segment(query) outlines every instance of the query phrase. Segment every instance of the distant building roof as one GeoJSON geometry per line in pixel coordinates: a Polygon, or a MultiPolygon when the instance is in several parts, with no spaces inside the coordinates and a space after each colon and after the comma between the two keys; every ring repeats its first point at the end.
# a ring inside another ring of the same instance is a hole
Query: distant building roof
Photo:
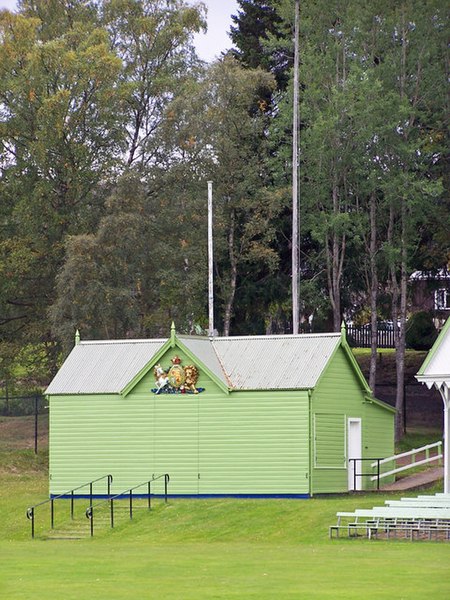
{"type": "Polygon", "coordinates": [[[415,281],[419,281],[423,280],[430,281],[435,281],[446,280],[450,279],[450,271],[445,267],[438,270],[415,271],[410,275],[410,280],[415,281]]]}
{"type": "MultiPolygon", "coordinates": [[[[206,338],[177,335],[179,342],[213,374],[228,387],[235,390],[292,389],[313,389],[333,353],[341,342],[341,333],[206,338]]],[[[130,340],[81,342],[76,345],[47,389],[45,394],[73,394],[120,393],[133,378],[148,365],[167,341],[166,339],[130,340]]]]}

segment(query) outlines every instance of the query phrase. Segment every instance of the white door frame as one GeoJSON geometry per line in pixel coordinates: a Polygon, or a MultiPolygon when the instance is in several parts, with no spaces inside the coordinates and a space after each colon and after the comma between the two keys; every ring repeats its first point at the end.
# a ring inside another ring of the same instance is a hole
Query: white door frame
{"type": "Polygon", "coordinates": [[[356,477],[356,488],[355,486],[354,473],[355,463],[356,465],[357,473],[361,473],[362,469],[362,461],[357,462],[348,460],[352,458],[362,458],[362,419],[351,417],[347,419],[347,441],[348,485],[348,490],[362,490],[362,477],[356,477]]]}

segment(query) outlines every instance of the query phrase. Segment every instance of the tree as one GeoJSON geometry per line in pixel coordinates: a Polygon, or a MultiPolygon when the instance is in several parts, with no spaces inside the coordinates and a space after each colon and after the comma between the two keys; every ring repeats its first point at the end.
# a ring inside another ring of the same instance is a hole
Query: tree
{"type": "MultiPolygon", "coordinates": [[[[304,225],[310,232],[324,258],[328,283],[327,287],[334,318],[334,328],[338,329],[345,307],[342,303],[347,285],[352,293],[347,296],[351,304],[358,287],[358,274],[367,275],[367,297],[371,299],[373,339],[376,340],[377,312],[377,296],[380,285],[390,292],[394,323],[400,322],[397,338],[397,436],[401,436],[405,320],[407,313],[407,279],[418,249],[424,249],[427,215],[436,214],[436,201],[441,203],[438,163],[442,161],[439,130],[445,104],[441,95],[445,69],[443,34],[446,20],[438,3],[421,4],[412,0],[397,7],[381,0],[368,6],[356,1],[344,6],[340,3],[302,3],[301,32],[301,111],[304,129],[302,151],[304,225]],[[369,263],[362,260],[359,270],[351,256],[361,251],[365,244],[369,263]]],[[[279,3],[279,15],[287,23],[293,23],[293,1],[279,3]]],[[[289,103],[281,102],[275,125],[281,132],[286,126],[289,103]]],[[[375,344],[371,351],[375,360],[375,344]]],[[[371,383],[376,380],[372,370],[371,383]]]]}
{"type": "Polygon", "coordinates": [[[137,166],[141,170],[151,164],[160,164],[165,158],[158,145],[158,134],[167,106],[192,70],[199,66],[193,48],[192,36],[205,26],[201,3],[193,6],[181,0],[107,0],[104,5],[103,22],[109,33],[112,47],[123,62],[123,68],[120,79],[123,85],[123,99],[125,111],[124,128],[127,141],[126,160],[126,167],[137,166]]]}
{"type": "Polygon", "coordinates": [[[0,242],[0,272],[9,282],[1,291],[1,314],[2,336],[44,340],[49,343],[54,339],[46,313],[54,298],[55,276],[64,261],[64,249],[67,236],[80,235],[92,236],[104,214],[104,203],[115,178],[128,166],[167,165],[167,157],[156,137],[166,108],[181,80],[186,79],[186,68],[195,62],[191,43],[192,33],[202,26],[201,9],[178,1],[162,2],[58,2],[23,0],[20,6],[21,14],[2,13],[0,25],[0,163],[2,167],[0,190],[5,202],[0,209],[4,234],[0,242]]]}
{"type": "Polygon", "coordinates": [[[39,21],[3,12],[0,21],[0,107],[2,122],[0,131],[2,172],[0,186],[2,194],[8,201],[2,215],[8,232],[0,242],[0,263],[3,276],[8,279],[8,286],[2,290],[3,322],[3,335],[23,335],[49,342],[52,337],[46,325],[46,311],[52,297],[55,272],[62,259],[62,245],[65,235],[82,230],[94,222],[99,215],[98,195],[92,190],[113,167],[121,147],[121,139],[116,130],[120,112],[117,100],[117,78],[121,63],[109,50],[107,37],[104,32],[74,23],[72,29],[62,36],[45,42],[39,39],[39,21]]]}
{"type": "Polygon", "coordinates": [[[272,0],[238,0],[239,9],[237,15],[232,15],[233,24],[230,29],[230,36],[235,47],[232,51],[233,56],[239,60],[244,67],[252,69],[260,68],[273,73],[279,89],[285,89],[288,80],[289,64],[292,64],[292,58],[284,53],[278,46],[283,36],[281,29],[283,22],[276,10],[277,1],[272,0]]]}
{"type": "Polygon", "coordinates": [[[207,111],[205,115],[210,123],[208,130],[209,136],[207,143],[211,146],[215,157],[210,177],[215,183],[215,204],[217,267],[219,294],[223,301],[223,334],[229,336],[238,287],[245,270],[250,269],[257,280],[259,270],[273,272],[278,264],[278,255],[273,245],[274,237],[274,217],[281,208],[264,189],[264,151],[261,142],[267,121],[265,106],[260,94],[273,86],[273,79],[261,70],[244,70],[232,58],[226,58],[213,66],[205,83],[204,94],[207,99],[207,111]]]}

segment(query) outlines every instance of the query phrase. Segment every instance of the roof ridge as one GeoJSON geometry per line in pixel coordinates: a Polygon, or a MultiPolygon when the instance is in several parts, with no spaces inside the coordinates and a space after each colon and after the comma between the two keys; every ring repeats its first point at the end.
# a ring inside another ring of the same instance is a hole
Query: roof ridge
{"type": "MultiPolygon", "coordinates": [[[[210,342],[236,340],[262,340],[285,339],[300,339],[326,337],[340,337],[340,332],[325,332],[323,333],[280,334],[270,334],[231,336],[218,336],[212,337],[189,335],[176,335],[181,339],[192,339],[198,341],[210,342]]],[[[81,340],[78,345],[125,344],[135,344],[156,343],[166,342],[168,338],[141,338],[101,340],[81,340]]]]}
{"type": "Polygon", "coordinates": [[[119,344],[132,344],[159,343],[163,343],[167,341],[167,338],[150,338],[148,339],[121,339],[115,340],[117,339],[111,340],[88,340],[80,341],[78,345],[105,345],[110,344],[108,345],[119,344]]]}
{"type": "Polygon", "coordinates": [[[216,337],[212,338],[213,342],[219,341],[230,340],[250,340],[258,339],[262,340],[279,339],[303,339],[307,338],[330,337],[337,338],[341,336],[341,332],[330,332],[326,333],[314,333],[292,334],[255,335],[231,336],[216,337]]]}
{"type": "Polygon", "coordinates": [[[228,385],[230,388],[234,388],[234,387],[230,378],[224,367],[223,362],[214,344],[215,338],[211,338],[210,340],[211,346],[215,354],[223,373],[228,385]]]}

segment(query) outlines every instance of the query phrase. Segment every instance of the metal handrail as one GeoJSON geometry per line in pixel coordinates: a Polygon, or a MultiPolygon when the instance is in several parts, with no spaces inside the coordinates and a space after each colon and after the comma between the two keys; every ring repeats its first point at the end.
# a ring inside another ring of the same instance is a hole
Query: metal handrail
{"type": "Polygon", "coordinates": [[[90,505],[92,505],[93,491],[93,484],[106,478],[107,478],[107,495],[110,496],[111,484],[113,480],[113,476],[109,474],[100,477],[85,484],[79,486],[43,501],[27,509],[26,514],[27,518],[31,521],[31,530],[32,538],[34,538],[35,529],[34,524],[35,509],[38,507],[51,502],[51,512],[50,516],[51,524],[51,529],[54,529],[54,501],[63,497],[71,496],[71,518],[73,521],[74,509],[74,491],[90,486],[90,505]]]}
{"type": "Polygon", "coordinates": [[[372,481],[378,477],[377,482],[377,490],[379,490],[380,469],[380,465],[384,459],[380,458],[364,458],[349,458],[348,461],[354,463],[353,470],[353,490],[350,491],[357,491],[357,487],[356,485],[357,481],[357,477],[371,477],[371,480],[372,481]],[[368,473],[357,473],[357,461],[375,461],[370,466],[372,467],[377,466],[377,476],[372,477],[372,472],[368,473]]]}
{"type": "Polygon", "coordinates": [[[91,538],[94,534],[94,508],[97,508],[107,502],[110,504],[110,518],[111,528],[114,528],[114,500],[119,498],[123,499],[125,496],[129,495],[129,511],[130,519],[133,519],[133,491],[145,485],[149,486],[147,495],[148,501],[148,510],[151,510],[151,483],[164,477],[164,491],[165,503],[167,503],[167,494],[168,484],[170,480],[170,476],[166,473],[155,477],[153,475],[152,479],[137,485],[113,496],[111,496],[104,500],[93,505],[92,503],[86,510],[86,516],[90,521],[90,532],[91,538]]]}

